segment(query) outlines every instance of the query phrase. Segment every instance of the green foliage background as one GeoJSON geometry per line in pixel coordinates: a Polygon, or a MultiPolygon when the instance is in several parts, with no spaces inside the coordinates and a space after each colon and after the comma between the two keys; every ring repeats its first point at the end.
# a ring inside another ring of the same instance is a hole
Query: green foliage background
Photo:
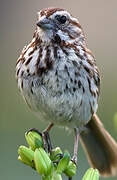
{"type": "MultiPolygon", "coordinates": [[[[22,179],[31,180],[35,180],[40,179],[39,175],[26,166],[17,161],[17,150],[19,145],[24,144],[25,146],[24,132],[31,127],[35,127],[43,130],[47,125],[46,123],[39,121],[37,117],[27,108],[18,91],[15,79],[15,63],[24,45],[28,43],[31,39],[35,28],[36,16],[37,11],[44,7],[53,6],[63,7],[69,10],[74,15],[79,18],[84,30],[87,40],[88,47],[92,50],[95,55],[102,77],[101,93],[99,103],[99,108],[98,113],[105,126],[112,135],[117,140],[117,133],[113,126],[113,116],[115,112],[117,112],[117,41],[117,25],[116,21],[117,13],[116,9],[117,5],[116,1],[97,0],[80,1],[71,1],[49,0],[45,1],[37,0],[34,1],[30,0],[7,0],[3,1],[1,0],[0,3],[0,70],[0,179],[9,180],[18,180],[22,179]]],[[[54,127],[51,133],[52,140],[55,146],[59,146],[69,150],[72,154],[73,150],[73,134],[70,134],[62,129],[54,127]]],[[[78,169],[77,175],[73,180],[81,179],[85,171],[89,166],[81,146],[79,146],[78,169]]],[[[116,180],[117,177],[113,178],[107,178],[110,180],[116,180]]]]}

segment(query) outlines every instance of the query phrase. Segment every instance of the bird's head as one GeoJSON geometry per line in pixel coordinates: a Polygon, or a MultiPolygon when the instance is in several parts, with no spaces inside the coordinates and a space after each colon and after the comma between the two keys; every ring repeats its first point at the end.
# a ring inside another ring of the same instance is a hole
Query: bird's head
{"type": "Polygon", "coordinates": [[[84,41],[84,35],[81,26],[76,18],[72,17],[72,15],[65,10],[64,9],[56,8],[45,8],[47,9],[42,9],[38,14],[37,29],[37,33],[43,42],[48,43],[52,42],[53,41],[59,43],[62,41],[74,43],[72,42],[74,41],[83,43],[84,41]]]}

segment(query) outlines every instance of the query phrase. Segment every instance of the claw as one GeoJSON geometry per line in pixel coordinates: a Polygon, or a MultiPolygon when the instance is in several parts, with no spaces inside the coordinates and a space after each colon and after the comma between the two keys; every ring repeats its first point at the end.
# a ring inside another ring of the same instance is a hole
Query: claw
{"type": "Polygon", "coordinates": [[[52,148],[52,146],[49,134],[50,129],[52,128],[54,124],[52,123],[46,128],[48,129],[45,129],[42,133],[42,137],[44,145],[44,148],[46,152],[51,152],[52,148]]]}
{"type": "Polygon", "coordinates": [[[42,132],[42,137],[45,151],[47,152],[51,152],[52,148],[52,146],[49,134],[47,131],[43,131],[45,132],[42,132]]]}
{"type": "Polygon", "coordinates": [[[77,157],[75,156],[73,156],[71,160],[77,167],[77,157]]]}

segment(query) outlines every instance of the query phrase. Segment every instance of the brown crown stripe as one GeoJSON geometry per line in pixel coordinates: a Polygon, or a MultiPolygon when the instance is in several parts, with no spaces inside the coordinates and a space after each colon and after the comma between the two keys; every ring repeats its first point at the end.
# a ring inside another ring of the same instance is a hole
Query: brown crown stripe
{"type": "Polygon", "coordinates": [[[64,11],[64,9],[60,8],[55,8],[51,7],[53,8],[47,8],[44,10],[43,10],[42,14],[47,16],[48,17],[55,13],[57,11],[64,11]]]}
{"type": "Polygon", "coordinates": [[[48,18],[50,16],[57,11],[63,11],[65,10],[61,8],[57,8],[51,7],[50,8],[46,8],[41,10],[40,15],[42,16],[46,15],[48,18]]]}
{"type": "Polygon", "coordinates": [[[29,58],[25,63],[26,66],[29,64],[32,58],[32,56],[30,57],[29,58]]]}

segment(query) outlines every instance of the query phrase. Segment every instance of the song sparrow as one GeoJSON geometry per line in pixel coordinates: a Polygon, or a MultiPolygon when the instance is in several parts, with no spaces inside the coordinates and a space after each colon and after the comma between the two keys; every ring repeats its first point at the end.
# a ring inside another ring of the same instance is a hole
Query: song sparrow
{"type": "Polygon", "coordinates": [[[58,8],[48,8],[41,10],[38,14],[38,20],[35,33],[32,40],[29,45],[25,46],[16,64],[16,77],[18,82],[18,86],[24,99],[31,109],[37,113],[40,119],[51,122],[51,124],[47,130],[48,132],[54,124],[76,130],[75,131],[74,160],[77,161],[78,136],[88,157],[88,159],[92,167],[97,168],[102,176],[108,176],[115,175],[117,171],[117,145],[116,143],[105,129],[95,113],[96,113],[98,105],[98,100],[100,85],[100,77],[98,69],[96,65],[95,59],[90,50],[87,48],[83,31],[79,21],[66,11],[66,10],[58,8]]]}

